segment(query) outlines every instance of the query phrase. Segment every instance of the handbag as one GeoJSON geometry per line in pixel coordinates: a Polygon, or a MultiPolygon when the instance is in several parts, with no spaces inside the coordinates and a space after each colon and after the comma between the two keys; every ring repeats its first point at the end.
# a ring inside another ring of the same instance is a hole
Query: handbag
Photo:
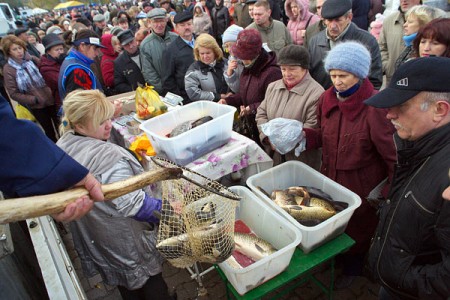
{"type": "Polygon", "coordinates": [[[16,116],[19,119],[24,119],[29,120],[33,122],[36,122],[36,120],[34,116],[28,109],[23,106],[19,104],[17,104],[15,108],[16,116]]]}

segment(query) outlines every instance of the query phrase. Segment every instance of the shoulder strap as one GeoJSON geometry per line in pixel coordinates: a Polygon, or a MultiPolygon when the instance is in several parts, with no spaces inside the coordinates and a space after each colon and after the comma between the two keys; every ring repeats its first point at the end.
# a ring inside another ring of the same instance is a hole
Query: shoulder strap
{"type": "Polygon", "coordinates": [[[305,27],[305,31],[307,29],[313,16],[314,15],[311,15],[308,20],[305,27]]]}

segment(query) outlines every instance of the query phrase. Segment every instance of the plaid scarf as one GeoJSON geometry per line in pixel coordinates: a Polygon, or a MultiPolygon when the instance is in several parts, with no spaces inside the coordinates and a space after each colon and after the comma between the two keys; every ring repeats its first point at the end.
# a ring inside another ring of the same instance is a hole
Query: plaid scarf
{"type": "Polygon", "coordinates": [[[25,60],[20,64],[11,58],[8,58],[8,62],[12,67],[16,69],[16,80],[19,90],[23,93],[27,92],[28,88],[33,87],[40,88],[45,86],[45,82],[37,67],[35,65],[31,60],[25,60]]]}

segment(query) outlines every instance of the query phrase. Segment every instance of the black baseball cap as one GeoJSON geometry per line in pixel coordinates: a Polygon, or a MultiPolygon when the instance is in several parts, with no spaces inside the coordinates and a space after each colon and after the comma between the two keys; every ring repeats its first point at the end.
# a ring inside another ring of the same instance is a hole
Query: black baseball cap
{"type": "Polygon", "coordinates": [[[388,108],[397,106],[409,100],[421,92],[450,92],[450,59],[446,57],[423,57],[410,60],[399,67],[393,75],[388,87],[365,101],[365,104],[379,108],[388,108]]]}

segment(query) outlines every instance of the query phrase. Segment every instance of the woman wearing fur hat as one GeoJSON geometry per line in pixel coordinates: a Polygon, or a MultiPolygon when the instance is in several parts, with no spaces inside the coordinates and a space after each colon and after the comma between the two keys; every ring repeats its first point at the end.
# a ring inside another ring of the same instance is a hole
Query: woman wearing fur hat
{"type": "Polygon", "coordinates": [[[211,33],[212,29],[212,24],[210,16],[205,12],[203,7],[201,3],[197,3],[194,8],[193,15],[194,34],[199,35],[203,33],[211,33]]]}
{"type": "MultiPolygon", "coordinates": [[[[317,128],[317,122],[316,113],[317,103],[324,90],[321,85],[314,80],[309,73],[309,61],[310,57],[308,52],[304,47],[297,45],[289,45],[280,50],[278,57],[278,64],[280,65],[283,78],[272,83],[268,87],[264,99],[257,110],[256,121],[259,126],[273,119],[278,118],[294,119],[302,122],[304,127],[309,128],[317,128]]],[[[299,160],[318,170],[320,166],[320,151],[316,149],[305,151],[298,157],[294,155],[294,150],[283,155],[272,149],[270,141],[263,133],[260,133],[260,139],[267,152],[274,159],[274,166],[289,160],[299,160]]]]}
{"type": "Polygon", "coordinates": [[[289,18],[289,21],[287,25],[287,28],[289,31],[293,40],[294,44],[303,45],[303,41],[307,27],[319,21],[321,19],[316,15],[312,14],[308,9],[309,3],[305,0],[285,0],[285,10],[286,14],[289,18]]]}
{"type": "Polygon", "coordinates": [[[231,105],[237,107],[240,111],[240,122],[245,125],[240,128],[240,133],[244,134],[256,142],[261,145],[259,138],[259,132],[255,121],[256,111],[263,100],[268,86],[271,83],[282,78],[282,74],[277,63],[276,54],[273,52],[268,53],[262,47],[262,39],[258,30],[254,29],[245,29],[239,33],[236,43],[230,48],[234,56],[241,60],[244,65],[244,69],[241,75],[240,80],[239,93],[234,94],[220,100],[219,103],[231,105]]]}
{"type": "Polygon", "coordinates": [[[338,288],[343,288],[351,284],[354,278],[362,274],[364,257],[369,248],[370,240],[375,230],[377,223],[376,211],[369,203],[368,198],[378,200],[387,194],[389,184],[385,184],[383,189],[384,181],[390,182],[396,160],[396,152],[393,139],[394,127],[386,117],[386,111],[365,105],[363,102],[377,92],[368,78],[371,60],[370,53],[363,44],[352,41],[337,44],[328,54],[324,62],[325,69],[331,78],[333,85],[323,93],[319,100],[317,112],[318,129],[305,128],[306,142],[306,149],[316,149],[322,147],[322,159],[321,172],[328,177],[351,190],[360,196],[362,201],[361,206],[356,209],[346,229],[347,233],[357,242],[342,258],[344,263],[343,276],[336,283],[338,288]],[[376,189],[381,185],[382,193],[376,189]],[[372,197],[376,190],[376,196],[372,197]]]}

